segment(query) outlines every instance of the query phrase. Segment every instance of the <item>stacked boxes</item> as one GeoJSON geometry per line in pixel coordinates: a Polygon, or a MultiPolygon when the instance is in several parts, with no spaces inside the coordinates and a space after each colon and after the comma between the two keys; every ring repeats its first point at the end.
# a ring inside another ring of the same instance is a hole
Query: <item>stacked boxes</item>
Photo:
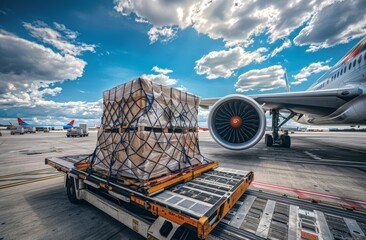
{"type": "Polygon", "coordinates": [[[96,150],[90,158],[95,171],[111,177],[125,177],[134,178],[142,182],[155,178],[177,172],[202,163],[203,159],[198,147],[198,129],[197,120],[198,108],[200,99],[196,96],[182,91],[157,84],[145,79],[139,78],[103,92],[103,101],[104,107],[101,127],[99,130],[96,150]]]}

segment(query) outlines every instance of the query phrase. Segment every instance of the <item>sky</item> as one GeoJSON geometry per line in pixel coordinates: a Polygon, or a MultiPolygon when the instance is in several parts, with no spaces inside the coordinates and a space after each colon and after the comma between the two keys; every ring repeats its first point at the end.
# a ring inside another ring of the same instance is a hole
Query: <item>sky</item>
{"type": "MultiPolygon", "coordinates": [[[[16,118],[20,117],[32,123],[51,123],[64,124],[75,118],[77,123],[99,124],[102,111],[102,92],[113,87],[141,76],[148,78],[155,82],[184,90],[204,98],[220,97],[237,93],[249,95],[253,94],[286,92],[285,71],[292,91],[304,91],[353,47],[366,33],[366,0],[348,0],[344,1],[330,0],[309,1],[279,0],[274,1],[262,0],[233,1],[227,0],[123,0],[39,1],[2,0],[0,4],[0,124],[16,123],[16,118]]],[[[208,111],[200,110],[199,121],[206,122],[208,111]]]]}

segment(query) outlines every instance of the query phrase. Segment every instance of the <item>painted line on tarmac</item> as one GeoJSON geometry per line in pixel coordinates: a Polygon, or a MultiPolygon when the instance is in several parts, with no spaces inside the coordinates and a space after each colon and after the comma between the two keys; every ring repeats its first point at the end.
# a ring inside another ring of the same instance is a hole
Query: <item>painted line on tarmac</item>
{"type": "Polygon", "coordinates": [[[321,143],[319,143],[327,146],[334,147],[339,149],[348,150],[354,152],[366,154],[366,151],[355,149],[347,147],[340,146],[328,144],[321,143]]]}
{"type": "MultiPolygon", "coordinates": [[[[336,148],[350,151],[360,153],[366,154],[366,151],[356,149],[342,146],[337,145],[333,145],[329,143],[323,142],[318,142],[317,144],[323,145],[325,146],[332,147],[336,148]]],[[[303,139],[302,137],[302,140],[306,141],[311,142],[311,139],[303,139]]]]}
{"type": "Polygon", "coordinates": [[[295,158],[278,158],[274,159],[267,157],[259,157],[259,159],[265,160],[278,161],[292,163],[303,164],[324,165],[330,166],[345,167],[351,167],[358,168],[363,169],[361,168],[366,168],[366,161],[364,162],[355,161],[347,160],[343,160],[325,159],[315,160],[315,159],[295,158]]]}
{"type": "Polygon", "coordinates": [[[314,154],[310,152],[306,151],[304,151],[305,154],[311,157],[316,160],[321,160],[323,159],[314,154]]]}
{"type": "Polygon", "coordinates": [[[25,172],[16,173],[7,175],[0,176],[0,179],[4,179],[18,176],[31,174],[34,173],[39,173],[45,171],[57,171],[53,168],[44,168],[46,169],[41,169],[25,172]]]}
{"type": "Polygon", "coordinates": [[[42,181],[46,180],[61,177],[65,175],[63,174],[55,174],[50,176],[38,178],[30,180],[26,180],[13,183],[10,184],[0,185],[0,189],[3,189],[17,186],[26,184],[35,182],[42,181]]]}
{"type": "Polygon", "coordinates": [[[284,186],[273,184],[261,182],[254,181],[251,183],[255,186],[262,186],[271,188],[284,190],[289,191],[296,193],[296,192],[307,195],[311,195],[325,198],[338,200],[346,202],[350,202],[358,204],[365,205],[366,207],[366,201],[348,198],[346,198],[330,194],[323,193],[306,190],[292,188],[284,186]]]}

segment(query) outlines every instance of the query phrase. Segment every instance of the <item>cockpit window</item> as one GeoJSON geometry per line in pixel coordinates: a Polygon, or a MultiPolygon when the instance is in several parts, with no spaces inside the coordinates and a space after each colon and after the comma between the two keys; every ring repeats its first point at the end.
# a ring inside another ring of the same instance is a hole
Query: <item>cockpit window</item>
{"type": "Polygon", "coordinates": [[[360,64],[362,59],[362,56],[360,56],[358,60],[358,64],[360,64]]]}
{"type": "Polygon", "coordinates": [[[349,67],[349,71],[351,68],[352,62],[351,64],[350,62],[349,67]]]}
{"type": "Polygon", "coordinates": [[[356,58],[353,63],[353,67],[357,66],[356,65],[356,58]]]}
{"type": "Polygon", "coordinates": [[[342,75],[343,71],[343,69],[341,69],[340,75],[342,75]]]}
{"type": "Polygon", "coordinates": [[[344,73],[346,73],[346,71],[347,67],[345,65],[344,69],[344,73]]]}

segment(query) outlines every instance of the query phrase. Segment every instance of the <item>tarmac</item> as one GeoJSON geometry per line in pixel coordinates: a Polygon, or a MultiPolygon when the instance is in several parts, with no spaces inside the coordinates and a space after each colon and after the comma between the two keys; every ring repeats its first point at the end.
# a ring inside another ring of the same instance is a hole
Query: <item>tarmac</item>
{"type": "MultiPolygon", "coordinates": [[[[139,235],[99,210],[89,204],[73,205],[68,201],[64,187],[62,175],[44,163],[45,157],[85,154],[91,153],[95,148],[97,132],[90,132],[89,137],[81,138],[67,138],[65,132],[59,132],[41,133],[11,136],[9,131],[2,131],[3,135],[0,139],[0,239],[142,239],[139,235]]],[[[212,160],[221,162],[221,167],[249,170],[253,171],[255,176],[251,188],[269,192],[273,192],[347,208],[351,208],[366,212],[366,132],[296,132],[291,135],[293,146],[289,149],[277,147],[266,147],[263,140],[254,147],[244,151],[232,151],[225,149],[214,142],[208,132],[199,132],[200,148],[205,157],[212,160]]]]}

